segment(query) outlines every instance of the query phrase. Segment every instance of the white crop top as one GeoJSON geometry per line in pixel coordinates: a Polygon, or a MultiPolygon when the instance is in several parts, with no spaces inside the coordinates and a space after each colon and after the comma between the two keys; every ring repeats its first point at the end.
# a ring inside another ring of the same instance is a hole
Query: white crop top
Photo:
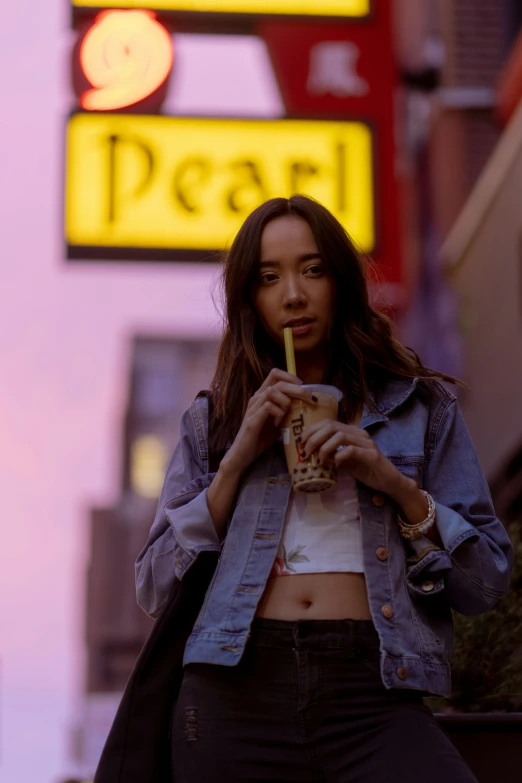
{"type": "Polygon", "coordinates": [[[362,532],[356,483],[347,473],[339,469],[337,485],[332,489],[322,492],[291,492],[285,520],[282,538],[274,565],[270,577],[307,573],[346,572],[363,572],[362,532]]]}

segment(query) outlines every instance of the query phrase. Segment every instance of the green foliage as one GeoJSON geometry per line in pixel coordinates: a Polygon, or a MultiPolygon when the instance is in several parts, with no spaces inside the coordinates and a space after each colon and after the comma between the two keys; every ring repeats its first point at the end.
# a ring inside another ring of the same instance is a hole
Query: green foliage
{"type": "Polygon", "coordinates": [[[455,629],[455,644],[452,660],[453,695],[448,699],[427,699],[426,703],[435,712],[451,711],[460,712],[522,712],[522,536],[520,522],[507,528],[515,551],[515,556],[511,588],[493,609],[481,615],[468,617],[454,613],[455,629]]]}

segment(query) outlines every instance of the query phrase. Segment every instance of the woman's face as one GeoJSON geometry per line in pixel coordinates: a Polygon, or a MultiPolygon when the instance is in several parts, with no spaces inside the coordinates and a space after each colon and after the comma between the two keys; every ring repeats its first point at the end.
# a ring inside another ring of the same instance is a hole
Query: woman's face
{"type": "Polygon", "coordinates": [[[321,257],[311,228],[305,220],[296,216],[284,216],[273,220],[266,225],[262,235],[260,265],[257,284],[253,292],[253,302],[257,313],[265,329],[279,345],[284,346],[283,328],[288,325],[292,326],[295,352],[306,354],[323,347],[328,341],[334,314],[335,293],[333,280],[326,270],[325,262],[321,257]]]}

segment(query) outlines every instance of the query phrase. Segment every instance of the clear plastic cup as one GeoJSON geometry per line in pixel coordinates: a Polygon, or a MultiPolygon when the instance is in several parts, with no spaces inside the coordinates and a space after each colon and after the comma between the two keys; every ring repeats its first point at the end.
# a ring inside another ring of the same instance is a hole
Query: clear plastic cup
{"type": "Polygon", "coordinates": [[[318,384],[305,384],[301,388],[312,392],[318,399],[317,403],[300,400],[293,400],[290,410],[282,421],[282,437],[288,468],[291,478],[293,490],[299,492],[314,492],[325,491],[335,486],[337,481],[337,473],[335,463],[332,459],[318,465],[316,454],[311,454],[307,459],[303,458],[300,447],[301,437],[304,428],[314,423],[327,419],[337,420],[338,414],[338,405],[344,394],[334,386],[318,384]]]}

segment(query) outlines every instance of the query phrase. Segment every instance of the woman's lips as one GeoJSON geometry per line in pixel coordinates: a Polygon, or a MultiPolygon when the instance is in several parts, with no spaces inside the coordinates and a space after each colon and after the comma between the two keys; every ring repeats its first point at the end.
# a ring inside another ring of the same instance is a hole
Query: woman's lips
{"type": "Polygon", "coordinates": [[[293,336],[302,336],[307,334],[311,331],[314,322],[309,322],[304,324],[291,326],[293,336]]]}

